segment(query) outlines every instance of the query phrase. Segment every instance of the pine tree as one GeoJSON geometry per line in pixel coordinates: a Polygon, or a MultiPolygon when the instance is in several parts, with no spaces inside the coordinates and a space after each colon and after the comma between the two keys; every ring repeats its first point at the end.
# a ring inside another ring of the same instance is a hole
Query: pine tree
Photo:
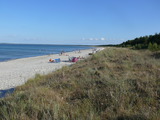
{"type": "Polygon", "coordinates": [[[157,43],[154,43],[153,46],[153,50],[156,51],[158,50],[158,46],[157,43]]]}

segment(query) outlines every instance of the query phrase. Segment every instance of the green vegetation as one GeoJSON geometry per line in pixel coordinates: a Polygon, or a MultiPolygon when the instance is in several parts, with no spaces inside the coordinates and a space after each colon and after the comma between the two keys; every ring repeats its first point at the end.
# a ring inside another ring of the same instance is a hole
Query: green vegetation
{"type": "Polygon", "coordinates": [[[156,51],[160,50],[160,33],[158,34],[148,36],[144,36],[142,37],[136,38],[133,40],[128,40],[128,41],[121,43],[123,44],[121,44],[117,46],[126,47],[132,47],[134,49],[147,49],[147,48],[152,51],[156,51]]]}
{"type": "Polygon", "coordinates": [[[109,47],[104,50],[95,54],[91,57],[85,60],[71,66],[65,67],[55,72],[45,76],[38,75],[33,79],[29,81],[24,85],[17,88],[15,93],[7,97],[0,100],[0,120],[11,120],[45,120],[43,119],[50,120],[54,119],[57,120],[107,120],[105,119],[114,120],[124,120],[144,120],[149,119],[158,120],[160,116],[160,52],[141,51],[137,51],[131,50],[124,48],[111,48],[109,47]]]}

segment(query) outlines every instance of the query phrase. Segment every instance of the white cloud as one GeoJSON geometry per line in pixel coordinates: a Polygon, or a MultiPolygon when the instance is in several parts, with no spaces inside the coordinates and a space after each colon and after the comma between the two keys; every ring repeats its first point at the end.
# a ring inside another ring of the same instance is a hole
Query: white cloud
{"type": "Polygon", "coordinates": [[[86,40],[95,41],[105,41],[107,39],[103,37],[100,38],[82,38],[82,40],[86,40]]]}
{"type": "Polygon", "coordinates": [[[103,36],[100,40],[104,41],[105,40],[106,40],[103,36]]]}
{"type": "Polygon", "coordinates": [[[89,38],[89,40],[94,40],[94,38],[89,38]]]}

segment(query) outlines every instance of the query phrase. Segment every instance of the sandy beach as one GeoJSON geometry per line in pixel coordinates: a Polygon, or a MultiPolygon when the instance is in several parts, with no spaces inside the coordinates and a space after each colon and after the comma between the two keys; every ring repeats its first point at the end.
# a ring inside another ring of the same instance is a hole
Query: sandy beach
{"type": "MultiPolygon", "coordinates": [[[[93,50],[92,49],[88,49],[86,50],[81,50],[79,54],[79,51],[68,52],[62,55],[57,54],[49,55],[34,57],[25,58],[8,61],[4,62],[0,62],[0,90],[2,90],[16,87],[17,86],[24,84],[28,79],[35,77],[36,74],[39,74],[44,75],[48,73],[52,72],[63,67],[64,66],[74,64],[71,62],[67,62],[70,55],[71,58],[72,56],[77,57],[83,57],[85,58],[89,56],[88,54],[93,52],[93,50]],[[58,63],[53,63],[49,62],[50,57],[51,59],[55,59],[60,58],[62,62],[58,63]]],[[[104,48],[97,48],[97,50],[101,50],[104,48]]]]}

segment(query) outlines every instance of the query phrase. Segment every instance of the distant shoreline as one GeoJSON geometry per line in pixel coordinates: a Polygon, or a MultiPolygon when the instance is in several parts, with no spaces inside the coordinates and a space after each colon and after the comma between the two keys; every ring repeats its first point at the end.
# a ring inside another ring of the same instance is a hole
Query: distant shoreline
{"type": "Polygon", "coordinates": [[[36,44],[32,43],[34,44],[28,43],[0,43],[1,44],[5,44],[16,45],[14,44],[21,45],[51,45],[51,46],[53,45],[62,46],[60,45],[65,46],[90,46],[88,47],[92,46],[96,47],[107,46],[105,45],[80,45],[74,44],[76,45],[70,44],[36,44]]]}

